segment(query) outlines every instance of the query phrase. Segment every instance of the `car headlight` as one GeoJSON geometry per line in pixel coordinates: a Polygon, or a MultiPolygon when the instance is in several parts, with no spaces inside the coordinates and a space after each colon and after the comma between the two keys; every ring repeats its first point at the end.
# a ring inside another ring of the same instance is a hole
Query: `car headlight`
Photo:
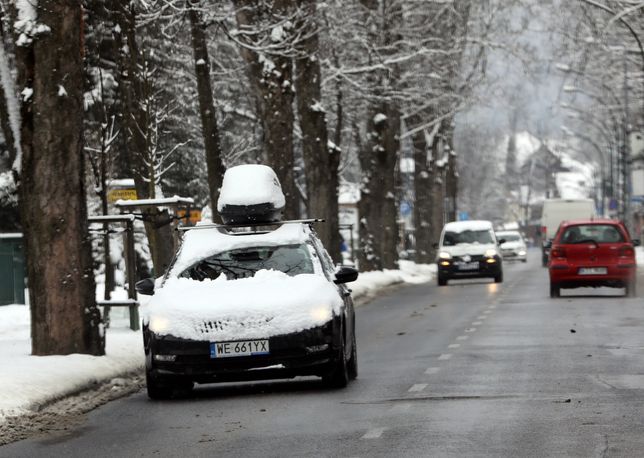
{"type": "Polygon", "coordinates": [[[522,256],[526,255],[526,251],[524,250],[520,250],[518,254],[521,256],[522,256]]]}
{"type": "Polygon", "coordinates": [[[317,322],[325,323],[332,319],[332,312],[329,306],[323,305],[325,306],[317,306],[313,308],[310,312],[311,318],[317,322]]]}
{"type": "Polygon", "coordinates": [[[450,253],[446,252],[442,251],[444,252],[440,252],[438,256],[441,259],[451,259],[452,257],[450,253]]]}
{"type": "Polygon", "coordinates": [[[484,254],[485,257],[494,257],[498,255],[498,254],[497,250],[493,249],[488,249],[484,254]]]}
{"type": "Polygon", "coordinates": [[[150,319],[149,325],[149,329],[153,332],[157,334],[161,334],[165,332],[169,329],[170,324],[170,320],[168,318],[161,316],[155,316],[153,315],[150,319]]]}

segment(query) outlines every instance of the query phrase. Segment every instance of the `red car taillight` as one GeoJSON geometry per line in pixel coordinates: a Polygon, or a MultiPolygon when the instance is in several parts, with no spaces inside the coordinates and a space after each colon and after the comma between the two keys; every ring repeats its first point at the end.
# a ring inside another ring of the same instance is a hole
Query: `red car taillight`
{"type": "Polygon", "coordinates": [[[566,256],[566,251],[564,248],[560,247],[556,247],[551,250],[551,257],[556,258],[565,258],[566,256]]]}
{"type": "Polygon", "coordinates": [[[619,256],[621,257],[634,258],[635,256],[635,252],[633,247],[627,246],[623,246],[619,251],[619,256]]]}

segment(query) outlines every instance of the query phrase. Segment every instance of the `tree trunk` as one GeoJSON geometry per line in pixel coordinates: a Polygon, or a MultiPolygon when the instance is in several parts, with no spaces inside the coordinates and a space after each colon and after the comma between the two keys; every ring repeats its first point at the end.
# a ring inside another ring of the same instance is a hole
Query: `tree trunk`
{"type": "MultiPolygon", "coordinates": [[[[326,222],[318,225],[316,229],[325,247],[335,262],[341,262],[339,225],[338,188],[338,171],[340,159],[340,153],[336,147],[329,147],[326,115],[321,103],[321,75],[318,52],[319,48],[318,33],[313,33],[302,45],[302,56],[296,60],[296,77],[295,81],[299,122],[302,134],[302,144],[306,181],[309,217],[324,218],[326,222]]],[[[318,30],[316,18],[316,0],[298,0],[301,16],[305,19],[297,26],[301,30],[318,30]]]]}
{"type": "Polygon", "coordinates": [[[208,178],[210,205],[214,222],[217,214],[217,201],[225,170],[223,159],[210,78],[210,67],[205,28],[200,8],[202,3],[198,0],[188,0],[188,15],[190,20],[192,44],[195,63],[195,70],[199,103],[199,107],[202,124],[202,133],[204,140],[208,178]]]}
{"type": "MultiPolygon", "coordinates": [[[[284,215],[287,219],[298,218],[300,214],[298,194],[294,178],[293,132],[294,119],[293,106],[294,95],[292,84],[293,71],[291,58],[281,54],[260,54],[256,51],[243,46],[239,49],[248,66],[249,78],[253,87],[257,104],[258,116],[262,123],[263,135],[263,145],[266,152],[268,163],[275,171],[280,181],[286,200],[284,215]]],[[[291,0],[274,0],[270,6],[264,5],[255,0],[233,0],[236,10],[236,16],[239,27],[244,30],[253,30],[260,26],[267,28],[270,35],[270,24],[276,21],[276,16],[287,14],[292,6],[291,0]]]]}
{"type": "MultiPolygon", "coordinates": [[[[423,129],[412,136],[414,163],[414,191],[415,195],[414,218],[416,249],[416,262],[426,264],[435,262],[435,250],[432,245],[439,241],[434,238],[432,211],[434,204],[433,185],[435,177],[433,172],[432,159],[430,153],[432,145],[427,145],[427,132],[423,129]]],[[[412,125],[420,125],[424,120],[419,117],[410,119],[412,125]]],[[[436,129],[432,132],[435,136],[436,129]]]]}
{"type": "MultiPolygon", "coordinates": [[[[123,126],[127,156],[131,165],[138,199],[155,198],[154,175],[150,175],[149,167],[144,160],[150,147],[148,140],[149,117],[155,114],[149,113],[144,103],[150,95],[151,89],[143,74],[146,70],[144,59],[138,48],[136,38],[136,12],[134,2],[130,3],[114,0],[112,4],[116,22],[120,29],[120,33],[115,33],[115,43],[120,51],[119,62],[119,81],[123,112],[123,126]]],[[[162,275],[170,264],[175,251],[174,240],[170,224],[171,220],[167,209],[149,208],[142,211],[145,223],[145,227],[156,277],[162,275]]]]}
{"type": "Polygon", "coordinates": [[[19,54],[20,78],[24,88],[33,89],[33,94],[23,103],[22,145],[23,157],[20,193],[26,252],[31,314],[32,354],[39,355],[80,353],[104,355],[104,340],[99,329],[101,323],[100,314],[95,302],[95,286],[92,268],[91,245],[88,233],[84,176],[85,178],[82,132],[83,112],[83,56],[81,3],[58,0],[40,1],[38,8],[38,23],[49,27],[51,31],[36,38],[31,48],[22,49],[19,54]]]}

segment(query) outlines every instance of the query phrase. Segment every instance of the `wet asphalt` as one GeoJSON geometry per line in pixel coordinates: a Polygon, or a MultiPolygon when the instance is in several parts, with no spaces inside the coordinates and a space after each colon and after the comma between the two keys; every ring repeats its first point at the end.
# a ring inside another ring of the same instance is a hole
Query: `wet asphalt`
{"type": "Polygon", "coordinates": [[[385,456],[408,457],[631,457],[644,456],[644,282],[640,281],[641,298],[621,298],[622,290],[604,289],[564,290],[562,299],[548,298],[547,270],[540,267],[539,253],[534,250],[528,263],[505,263],[505,282],[497,285],[487,280],[452,281],[446,288],[427,283],[394,290],[357,309],[359,377],[344,390],[328,390],[315,378],[270,382],[199,386],[189,398],[160,402],[149,401],[144,391],[110,403],[88,414],[84,424],[64,434],[42,435],[0,448],[0,457],[133,457],[146,456],[260,457],[307,456],[374,457],[385,456]]]}

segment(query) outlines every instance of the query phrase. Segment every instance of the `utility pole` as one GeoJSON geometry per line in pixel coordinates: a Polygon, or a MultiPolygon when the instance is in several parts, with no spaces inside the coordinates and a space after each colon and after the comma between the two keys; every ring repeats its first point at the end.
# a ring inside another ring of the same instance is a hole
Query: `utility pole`
{"type": "Polygon", "coordinates": [[[628,80],[628,64],[627,60],[626,47],[623,48],[623,69],[624,75],[623,79],[624,107],[623,134],[622,157],[622,169],[623,177],[622,184],[623,214],[621,218],[624,222],[629,230],[631,229],[630,206],[630,169],[629,165],[630,151],[629,101],[628,80]]]}

